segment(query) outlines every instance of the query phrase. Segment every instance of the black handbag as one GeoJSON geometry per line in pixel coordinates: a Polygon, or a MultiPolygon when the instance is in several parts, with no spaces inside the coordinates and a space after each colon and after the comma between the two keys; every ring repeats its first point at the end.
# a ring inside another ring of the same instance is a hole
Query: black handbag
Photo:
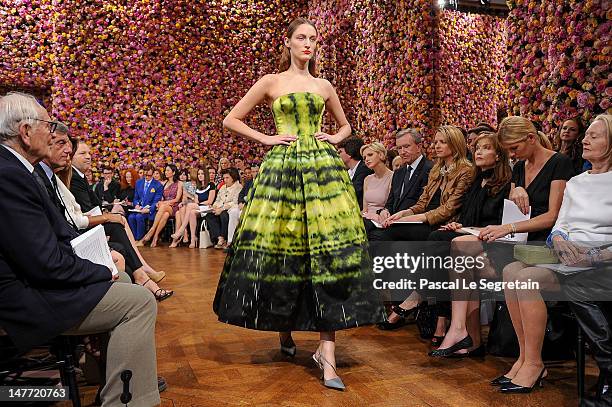
{"type": "Polygon", "coordinates": [[[422,339],[430,339],[433,337],[436,330],[438,315],[438,308],[436,304],[429,304],[426,302],[424,302],[419,305],[415,319],[416,324],[422,339]]]}
{"type": "MultiPolygon", "coordinates": [[[[574,351],[576,339],[576,325],[568,321],[566,304],[549,305],[547,303],[548,316],[542,352],[542,356],[543,360],[569,360],[575,357],[574,351]]],[[[519,353],[519,349],[517,337],[505,302],[497,301],[493,319],[490,326],[487,344],[487,349],[489,353],[495,356],[506,357],[518,357],[519,353]]]]}

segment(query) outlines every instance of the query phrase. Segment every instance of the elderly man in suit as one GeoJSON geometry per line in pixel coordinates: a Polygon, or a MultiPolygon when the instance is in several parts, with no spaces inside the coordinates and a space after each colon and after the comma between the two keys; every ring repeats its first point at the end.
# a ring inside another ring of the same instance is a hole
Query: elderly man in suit
{"type": "Polygon", "coordinates": [[[353,184],[360,209],[363,209],[363,198],[364,180],[368,175],[373,174],[373,170],[369,169],[362,160],[360,149],[364,145],[363,140],[357,137],[351,137],[339,143],[338,148],[339,155],[346,167],[353,184]]]}
{"type": "MultiPolygon", "coordinates": [[[[396,135],[396,147],[404,163],[402,167],[394,172],[390,192],[385,207],[379,214],[381,223],[391,215],[415,205],[427,184],[429,173],[434,164],[425,158],[422,152],[422,136],[418,130],[410,128],[399,131],[396,135]]],[[[402,240],[401,225],[397,225],[384,229],[374,227],[366,224],[369,240],[402,240]]],[[[366,223],[371,222],[367,219],[366,223]]]]}
{"type": "Polygon", "coordinates": [[[155,217],[157,203],[161,200],[163,193],[163,185],[158,181],[153,179],[154,167],[149,164],[145,169],[145,177],[140,179],[136,182],[135,189],[134,199],[133,203],[136,210],[142,211],[137,213],[131,213],[128,217],[128,222],[136,240],[141,240],[145,234],[145,220],[154,221],[155,217]]]}
{"type": "Polygon", "coordinates": [[[11,93],[0,98],[0,208],[0,222],[5,232],[0,234],[0,324],[16,347],[22,352],[61,334],[77,335],[110,332],[107,356],[106,383],[101,392],[103,406],[123,405],[119,401],[123,386],[119,376],[124,370],[132,370],[133,405],[158,405],[160,401],[157,383],[154,333],[156,316],[156,303],[152,294],[144,287],[112,281],[113,277],[108,268],[77,257],[71,248],[70,241],[76,234],[51,200],[40,177],[33,167],[49,154],[51,135],[57,125],[33,96],[19,93],[11,93]]]}

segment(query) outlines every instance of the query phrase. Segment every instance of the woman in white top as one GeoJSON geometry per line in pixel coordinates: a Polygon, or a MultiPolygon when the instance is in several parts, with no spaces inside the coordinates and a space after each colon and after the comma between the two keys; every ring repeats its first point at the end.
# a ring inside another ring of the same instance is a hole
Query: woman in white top
{"type": "Polygon", "coordinates": [[[363,208],[362,214],[364,218],[380,222],[379,211],[384,208],[390,191],[393,172],[386,166],[385,162],[387,151],[383,144],[379,142],[373,142],[373,143],[362,146],[360,152],[367,167],[375,172],[364,179],[363,208]]]}
{"type": "MultiPolygon", "coordinates": [[[[592,162],[593,166],[592,170],[572,178],[567,184],[558,217],[547,241],[553,248],[561,263],[568,266],[589,267],[612,259],[612,251],[605,249],[601,250],[592,246],[612,241],[612,195],[609,190],[612,185],[612,115],[599,115],[587,130],[583,143],[583,158],[592,162]]],[[[520,319],[512,321],[518,336],[526,339],[521,344],[520,355],[510,371],[494,380],[492,384],[502,386],[501,391],[507,393],[527,393],[547,375],[541,356],[541,352],[547,319],[547,309],[539,290],[513,289],[505,288],[505,295],[508,306],[514,304],[520,309],[520,319]]],[[[538,282],[541,290],[559,290],[559,274],[547,268],[530,266],[517,262],[509,265],[504,269],[504,281],[538,282]]]]}
{"type": "Polygon", "coordinates": [[[228,209],[238,206],[238,200],[239,194],[242,189],[240,182],[239,174],[237,168],[229,168],[222,171],[224,185],[220,189],[212,207],[213,211],[208,214],[206,218],[210,229],[211,238],[213,242],[217,239],[216,249],[225,249],[227,246],[229,220],[228,209]]]}

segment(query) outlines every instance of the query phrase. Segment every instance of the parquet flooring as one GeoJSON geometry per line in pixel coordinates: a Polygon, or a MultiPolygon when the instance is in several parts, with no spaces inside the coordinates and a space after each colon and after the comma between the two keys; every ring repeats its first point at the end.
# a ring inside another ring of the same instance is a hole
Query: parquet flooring
{"type": "MultiPolygon", "coordinates": [[[[278,337],[272,333],[247,330],[218,322],[212,310],[212,303],[224,256],[222,252],[212,249],[202,250],[198,249],[157,247],[143,249],[143,254],[154,267],[166,271],[168,275],[161,286],[175,290],[175,296],[159,305],[156,338],[159,374],[165,377],[168,383],[168,390],[162,393],[162,406],[397,406],[415,407],[432,406],[488,407],[507,406],[574,406],[578,404],[576,394],[575,363],[571,361],[550,368],[544,388],[528,395],[503,396],[487,382],[508,369],[513,360],[487,356],[485,360],[433,360],[427,356],[428,344],[419,339],[414,325],[392,332],[385,332],[372,327],[363,327],[337,333],[337,360],[339,373],[347,386],[347,391],[339,392],[323,388],[310,354],[317,348],[318,333],[298,333],[294,335],[298,348],[297,356],[293,359],[283,357],[278,350],[278,337]]],[[[588,370],[587,387],[595,383],[597,371],[591,364],[588,370]]],[[[86,403],[91,401],[95,391],[90,387],[83,392],[86,403]]]]}

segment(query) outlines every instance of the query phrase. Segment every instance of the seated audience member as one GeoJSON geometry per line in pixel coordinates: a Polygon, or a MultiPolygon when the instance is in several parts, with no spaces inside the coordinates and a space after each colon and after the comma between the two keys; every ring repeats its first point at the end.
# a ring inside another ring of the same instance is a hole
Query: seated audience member
{"type": "Polygon", "coordinates": [[[570,159],[565,155],[557,153],[546,147],[551,145],[547,137],[542,133],[537,131],[530,120],[516,116],[510,116],[503,120],[499,127],[498,134],[499,141],[508,151],[510,158],[518,159],[513,169],[512,184],[510,199],[515,202],[524,214],[532,212],[529,220],[510,225],[490,225],[482,229],[480,236],[484,241],[493,241],[512,233],[520,233],[529,232],[528,241],[545,241],[556,220],[566,182],[574,175],[573,167],[570,159]]]}
{"type": "MultiPolygon", "coordinates": [[[[454,256],[470,256],[474,258],[483,255],[483,246],[477,236],[460,233],[459,230],[463,227],[481,228],[488,225],[501,223],[503,213],[504,199],[508,198],[511,185],[511,171],[507,152],[500,144],[495,133],[481,132],[475,142],[474,162],[477,168],[475,181],[464,197],[462,208],[458,221],[449,223],[429,235],[428,241],[452,241],[450,254],[454,256]]],[[[478,290],[461,290],[459,297],[452,301],[451,323],[448,331],[439,348],[429,353],[433,356],[454,357],[461,356],[484,356],[484,348],[481,344],[480,323],[480,303],[478,290]]],[[[457,272],[448,269],[450,281],[469,281],[478,279],[479,269],[474,268],[457,272]]]]}
{"type": "Polygon", "coordinates": [[[145,171],[145,167],[147,166],[144,166],[138,169],[138,175],[137,180],[140,179],[144,178],[145,171]]]}
{"type": "Polygon", "coordinates": [[[365,165],[360,154],[360,150],[364,143],[359,137],[349,137],[341,142],[337,147],[339,155],[346,167],[353,184],[360,209],[363,209],[363,183],[366,177],[374,172],[365,165]]]}
{"type": "Polygon", "coordinates": [[[120,189],[114,202],[112,213],[118,213],[127,216],[126,210],[132,208],[135,194],[135,186],[137,179],[137,172],[133,169],[129,169],[121,172],[120,181],[120,189]]]}
{"type": "Polygon", "coordinates": [[[215,248],[219,249],[223,249],[227,247],[228,230],[229,222],[229,217],[228,210],[234,207],[238,206],[238,197],[242,187],[239,181],[239,172],[234,168],[230,168],[222,171],[224,186],[219,190],[213,206],[213,211],[206,216],[210,232],[211,240],[216,243],[215,248]]]}
{"type": "MultiPolygon", "coordinates": [[[[386,219],[382,224],[385,228],[383,240],[402,241],[422,241],[441,225],[454,221],[460,212],[464,194],[468,191],[473,181],[475,171],[473,165],[466,157],[466,145],[464,136],[460,129],[454,126],[441,126],[435,134],[434,142],[437,159],[436,163],[429,173],[428,181],[418,201],[408,209],[397,212],[386,219]],[[400,221],[419,222],[408,224],[393,224],[400,221]]],[[[420,299],[415,291],[390,314],[387,322],[379,324],[380,329],[392,329],[404,323],[406,317],[417,309],[420,299]]],[[[431,345],[438,346],[445,333],[445,319],[441,317],[431,345]]]]}
{"type": "MultiPolygon", "coordinates": [[[[546,239],[557,219],[567,181],[573,176],[573,167],[570,159],[566,156],[546,148],[547,137],[537,131],[531,121],[521,117],[511,116],[504,119],[499,125],[498,136],[499,140],[512,156],[520,160],[514,165],[510,197],[526,215],[531,208],[531,216],[529,220],[506,225],[488,226],[481,230],[480,237],[484,242],[491,242],[512,233],[521,232],[529,232],[528,241],[542,241],[546,239]]],[[[520,355],[507,374],[494,380],[492,384],[503,384],[502,391],[511,393],[529,391],[531,387],[545,376],[541,354],[546,318],[546,307],[537,290],[514,290],[509,288],[504,291],[507,305],[519,343],[520,355]],[[526,295],[531,297],[528,302],[521,300],[526,295]],[[540,318],[544,318],[543,325],[539,327],[540,318]],[[515,380],[512,385],[509,380],[515,380]]],[[[520,279],[526,265],[520,262],[512,262],[504,267],[503,274],[504,281],[520,279]]],[[[551,288],[547,281],[543,281],[542,288],[546,290],[551,288]]],[[[532,274],[535,281],[539,272],[532,274]]]]}
{"type": "Polygon", "coordinates": [[[145,220],[154,221],[157,208],[157,202],[162,199],[163,189],[163,185],[152,177],[155,170],[153,166],[149,164],[145,168],[145,176],[136,182],[133,202],[134,208],[137,212],[130,213],[128,217],[128,222],[136,240],[141,240],[145,233],[145,220]]]}
{"type": "MultiPolygon", "coordinates": [[[[196,168],[192,168],[189,172],[189,177],[183,184],[183,196],[182,201],[179,205],[179,209],[176,214],[175,232],[171,236],[173,239],[169,247],[177,247],[182,235],[183,243],[188,243],[188,237],[186,227],[189,223],[189,212],[193,209],[199,209],[198,202],[198,198],[196,193],[198,182],[198,174],[200,170],[196,168]],[[182,233],[179,235],[179,231],[182,233]]],[[[191,248],[196,248],[196,243],[195,230],[192,230],[191,248]]]]}
{"type": "Polygon", "coordinates": [[[567,265],[579,259],[597,267],[593,270],[587,271],[563,279],[563,292],[570,302],[570,307],[590,343],[590,348],[600,370],[596,397],[583,400],[585,407],[612,406],[612,334],[610,312],[611,263],[612,253],[611,248],[601,249],[592,246],[584,255],[584,246],[598,245],[612,241],[612,200],[608,190],[612,182],[612,115],[606,114],[595,118],[582,141],[583,147],[583,158],[592,162],[592,170],[572,178],[567,184],[559,216],[548,240],[553,245],[561,261],[567,265]]]}
{"type": "MultiPolygon", "coordinates": [[[[367,167],[375,172],[364,179],[363,206],[363,211],[362,215],[365,220],[375,221],[380,223],[380,217],[379,213],[385,206],[390,191],[393,172],[386,167],[385,160],[387,149],[379,142],[375,142],[361,147],[360,153],[367,167]]],[[[365,222],[366,229],[375,227],[372,222],[365,222]]]]}
{"type": "Polygon", "coordinates": [[[477,137],[483,132],[493,132],[495,131],[492,127],[485,123],[478,123],[477,127],[472,128],[467,131],[467,136],[466,140],[467,148],[467,156],[470,161],[473,161],[473,156],[475,149],[475,142],[477,137]]]}
{"type": "Polygon", "coordinates": [[[58,207],[68,222],[74,226],[79,231],[102,224],[110,238],[111,242],[120,243],[125,255],[126,271],[134,282],[144,286],[152,292],[159,302],[170,297],[174,292],[162,289],[147,275],[157,276],[160,280],[163,276],[148,265],[135,246],[135,241],[124,218],[120,215],[107,213],[96,216],[86,216],[81,212],[80,207],[75,198],[69,190],[69,184],[72,178],[71,157],[77,151],[73,147],[73,142],[68,138],[67,128],[62,124],[57,129],[52,138],[53,142],[48,155],[42,162],[38,164],[36,169],[44,181],[50,181],[53,189],[46,188],[53,202],[61,202],[58,207]],[[60,174],[61,178],[57,177],[54,173],[60,174]]]}
{"type": "Polygon", "coordinates": [[[215,168],[213,167],[208,167],[208,171],[209,177],[210,182],[214,183],[216,189],[217,179],[217,172],[215,168]]]}
{"type": "Polygon", "coordinates": [[[96,186],[94,190],[98,198],[102,203],[104,205],[113,203],[117,197],[120,189],[120,185],[117,181],[113,179],[113,169],[110,167],[105,167],[102,171],[102,180],[96,186]]]}
{"type": "Polygon", "coordinates": [[[183,182],[183,188],[185,183],[185,182],[189,181],[189,169],[185,168],[184,168],[180,170],[179,171],[178,179],[182,184],[183,182]]]}
{"type": "MultiPolygon", "coordinates": [[[[197,196],[195,192],[197,179],[197,168],[193,168],[190,170],[182,170],[179,179],[183,186],[182,200],[179,204],[179,208],[175,215],[175,233],[171,234],[174,236],[184,222],[186,210],[186,206],[190,203],[197,203],[197,196]]],[[[183,243],[188,243],[188,238],[187,231],[184,229],[183,236],[183,243]]],[[[173,241],[169,247],[176,247],[178,243],[177,241],[173,246],[173,241]]],[[[192,244],[196,244],[193,241],[192,244]]]]}
{"type": "MultiPolygon", "coordinates": [[[[391,187],[385,206],[379,213],[380,223],[384,222],[391,215],[407,209],[416,204],[422,193],[424,188],[427,184],[429,173],[434,164],[422,155],[422,148],[423,138],[418,130],[411,128],[398,131],[396,135],[396,147],[404,164],[400,169],[395,171],[392,178],[391,187]]],[[[374,228],[366,226],[369,240],[393,240],[386,229],[374,228]]]]}
{"type": "Polygon", "coordinates": [[[558,130],[553,141],[554,150],[568,156],[571,160],[573,164],[574,173],[579,174],[583,172],[584,160],[582,156],[582,140],[584,137],[584,126],[582,120],[577,115],[577,117],[570,119],[564,121],[558,130]]]}
{"type": "Polygon", "coordinates": [[[153,179],[161,183],[163,183],[161,171],[159,169],[155,168],[153,174],[153,179]]]}
{"type": "Polygon", "coordinates": [[[31,95],[11,93],[0,99],[0,223],[11,233],[0,233],[0,324],[18,351],[24,352],[61,334],[78,335],[109,332],[105,383],[100,394],[103,406],[122,405],[119,400],[123,390],[121,372],[128,369],[133,372],[131,387],[133,405],[160,405],[156,371],[155,337],[156,304],[152,295],[144,287],[112,281],[114,277],[108,268],[80,258],[74,254],[69,241],[78,235],[68,225],[48,195],[42,181],[32,167],[49,154],[50,138],[57,125],[31,95]]]}
{"type": "Polygon", "coordinates": [[[247,167],[243,157],[239,155],[234,158],[233,165],[233,167],[237,169],[238,170],[241,177],[242,178],[244,174],[243,174],[246,168],[247,170],[247,167]]]}
{"type": "Polygon", "coordinates": [[[219,159],[216,177],[214,181],[216,185],[216,189],[218,192],[223,185],[223,176],[222,171],[230,168],[231,167],[231,163],[229,159],[225,157],[223,157],[219,159]]]}
{"type": "Polygon", "coordinates": [[[393,163],[396,158],[399,157],[399,153],[395,150],[391,149],[388,149],[386,155],[385,164],[389,169],[393,170],[393,163]]]}
{"type": "Polygon", "coordinates": [[[248,200],[248,195],[250,191],[253,186],[255,178],[259,171],[259,165],[254,165],[250,167],[251,179],[247,180],[241,190],[238,197],[238,207],[233,207],[228,210],[229,219],[228,224],[228,244],[231,245],[233,240],[234,235],[240,219],[241,212],[248,200]]]}
{"type": "Polygon", "coordinates": [[[170,164],[165,167],[164,176],[165,174],[165,181],[163,185],[163,190],[162,199],[157,202],[157,209],[153,224],[144,237],[139,242],[139,246],[151,240],[151,247],[156,247],[158,241],[159,235],[164,228],[169,218],[174,217],[179,208],[179,204],[182,199],[183,190],[182,183],[177,179],[178,173],[176,166],[170,164]]]}
{"type": "Polygon", "coordinates": [[[404,164],[402,157],[398,155],[393,160],[391,166],[392,171],[395,171],[400,169],[404,164]]]}

